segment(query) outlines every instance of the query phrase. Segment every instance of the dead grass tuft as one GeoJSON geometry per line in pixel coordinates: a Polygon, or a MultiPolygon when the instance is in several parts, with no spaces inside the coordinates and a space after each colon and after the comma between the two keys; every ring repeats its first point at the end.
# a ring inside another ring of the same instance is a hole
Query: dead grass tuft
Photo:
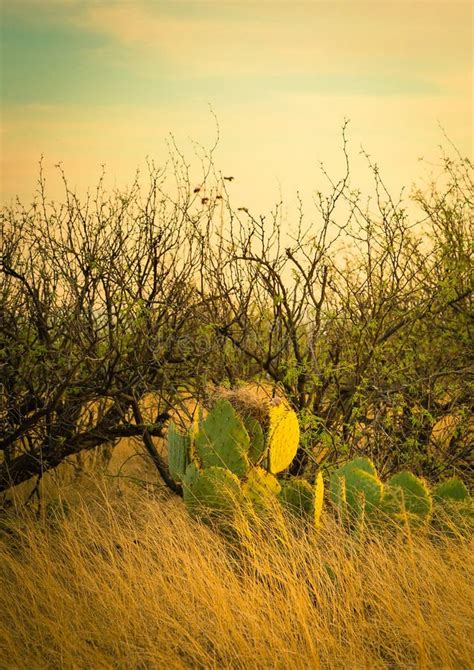
{"type": "Polygon", "coordinates": [[[263,426],[267,426],[269,419],[269,408],[273,405],[277,405],[283,402],[287,403],[283,393],[267,384],[262,384],[255,383],[251,384],[247,384],[230,389],[222,387],[218,387],[212,395],[210,405],[211,407],[218,399],[226,399],[231,403],[240,416],[246,417],[249,416],[259,421],[263,426]]]}

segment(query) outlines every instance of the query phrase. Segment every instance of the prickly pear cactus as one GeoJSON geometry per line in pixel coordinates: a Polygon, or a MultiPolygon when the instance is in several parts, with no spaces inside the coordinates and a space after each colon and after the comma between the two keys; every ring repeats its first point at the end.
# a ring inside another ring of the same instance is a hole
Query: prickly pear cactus
{"type": "Polygon", "coordinates": [[[243,423],[230,403],[226,400],[219,400],[200,425],[199,431],[195,439],[195,447],[203,468],[217,467],[226,468],[239,477],[244,477],[248,472],[250,465],[248,455],[250,444],[249,435],[243,423]]]}
{"type": "Polygon", "coordinates": [[[316,527],[318,527],[322,510],[324,493],[324,485],[322,473],[318,473],[313,486],[307,481],[301,478],[291,478],[283,483],[279,497],[285,508],[292,513],[299,517],[313,518],[312,519],[316,527]]]}
{"type": "Polygon", "coordinates": [[[469,493],[467,488],[460,478],[454,477],[439,484],[433,488],[432,492],[433,500],[438,501],[452,500],[455,501],[463,501],[469,499],[469,493]]]}
{"type": "Polygon", "coordinates": [[[269,452],[269,468],[270,472],[275,473],[281,472],[290,465],[296,454],[300,436],[298,419],[296,413],[290,408],[286,402],[282,401],[277,405],[272,405],[269,410],[269,424],[267,441],[269,452]]]}
{"type": "Polygon", "coordinates": [[[339,510],[342,517],[346,521],[347,516],[360,518],[363,514],[374,515],[378,510],[383,494],[383,486],[370,459],[364,458],[358,458],[343,465],[332,474],[330,489],[332,501],[339,510]]]}
{"type": "Polygon", "coordinates": [[[345,477],[337,471],[335,471],[330,478],[330,498],[336,509],[341,522],[346,523],[348,514],[345,477]]]}
{"type": "Polygon", "coordinates": [[[369,458],[365,457],[360,457],[350,461],[343,466],[346,471],[355,469],[363,471],[370,475],[377,477],[377,472],[375,467],[373,463],[369,458]]]}
{"type": "Polygon", "coordinates": [[[190,463],[187,467],[185,473],[182,478],[183,492],[183,498],[185,503],[188,508],[189,506],[190,500],[192,497],[192,488],[199,476],[200,472],[198,468],[195,463],[190,463]]]}
{"type": "MultiPolygon", "coordinates": [[[[171,423],[168,433],[168,460],[171,477],[182,483],[184,501],[191,514],[205,520],[222,520],[222,526],[232,533],[238,517],[247,526],[272,508],[276,501],[298,516],[313,518],[315,526],[319,524],[324,494],[323,474],[319,473],[313,486],[303,479],[290,478],[281,483],[273,475],[288,467],[296,454],[299,438],[298,418],[284,399],[267,401],[258,406],[239,395],[230,393],[233,403],[221,397],[207,414],[200,407],[188,432],[184,435],[171,423]]],[[[434,487],[431,495],[425,482],[408,471],[392,476],[384,486],[369,458],[356,458],[333,471],[330,480],[330,497],[338,512],[339,517],[354,533],[365,532],[367,519],[374,528],[391,519],[398,523],[408,521],[414,527],[427,527],[427,522],[431,517],[431,527],[456,536],[471,536],[474,531],[474,508],[468,490],[461,480],[455,477],[434,487]]]]}
{"type": "Polygon", "coordinates": [[[401,490],[403,505],[402,512],[404,511],[421,521],[427,520],[431,514],[432,508],[432,499],[428,488],[424,481],[408,471],[404,471],[396,474],[389,479],[387,483],[388,487],[401,490]]]}
{"type": "Polygon", "coordinates": [[[474,506],[468,490],[464,483],[458,477],[454,477],[439,484],[432,490],[432,494],[434,503],[432,525],[436,531],[441,531],[446,535],[459,538],[470,538],[474,533],[474,506]]]}
{"type": "Polygon", "coordinates": [[[270,473],[259,467],[253,467],[250,471],[247,479],[241,488],[245,499],[251,503],[256,512],[261,512],[270,509],[281,490],[281,486],[277,479],[270,473]]]}
{"type": "Polygon", "coordinates": [[[259,465],[264,458],[266,447],[264,434],[261,423],[255,418],[249,415],[242,418],[250,439],[250,445],[248,454],[250,461],[253,465],[259,465]]]}
{"type": "Polygon", "coordinates": [[[201,412],[186,435],[180,433],[174,425],[170,425],[168,436],[168,460],[170,472],[173,478],[182,483],[184,503],[192,515],[207,521],[219,521],[219,527],[231,532],[236,520],[244,521],[244,525],[263,518],[271,509],[278,511],[280,502],[294,513],[311,519],[318,526],[323,503],[324,491],[323,475],[319,472],[313,486],[303,479],[288,479],[281,485],[274,474],[288,467],[296,453],[299,439],[299,428],[296,414],[283,399],[267,402],[258,407],[251,407],[252,411],[245,412],[245,405],[238,410],[227,398],[220,398],[204,418],[201,412]]]}
{"type": "Polygon", "coordinates": [[[400,487],[392,487],[388,485],[385,485],[380,506],[381,512],[385,515],[399,515],[402,513],[404,504],[403,493],[400,487]]]}
{"type": "Polygon", "coordinates": [[[350,468],[345,472],[346,488],[346,495],[347,503],[351,509],[356,510],[359,506],[362,495],[365,505],[365,512],[369,514],[378,507],[381,500],[383,489],[382,483],[376,475],[370,474],[364,470],[357,468],[350,468]]]}
{"type": "Polygon", "coordinates": [[[311,515],[313,508],[314,491],[309,482],[301,478],[294,477],[284,482],[279,497],[286,509],[297,516],[302,517],[311,515]]]}
{"type": "Polygon", "coordinates": [[[223,517],[231,517],[243,503],[242,493],[239,480],[232,472],[225,468],[213,466],[200,471],[192,463],[188,468],[183,479],[183,490],[185,504],[192,515],[206,520],[223,517]]]}
{"type": "Polygon", "coordinates": [[[189,456],[191,448],[191,439],[189,434],[183,434],[179,432],[175,425],[171,423],[168,430],[167,441],[169,470],[172,477],[175,481],[180,481],[184,475],[189,461],[189,456]]]}
{"type": "Polygon", "coordinates": [[[315,479],[314,488],[314,493],[313,514],[314,522],[316,527],[319,527],[323,507],[324,497],[324,482],[322,473],[318,472],[315,479]]]}

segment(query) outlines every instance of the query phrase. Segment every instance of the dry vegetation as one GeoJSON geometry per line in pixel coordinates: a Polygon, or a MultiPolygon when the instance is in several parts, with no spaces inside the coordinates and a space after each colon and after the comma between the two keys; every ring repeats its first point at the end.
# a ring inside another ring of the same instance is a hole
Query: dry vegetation
{"type": "Polygon", "coordinates": [[[64,180],[64,200],[50,203],[42,166],[33,202],[0,208],[0,669],[49,668],[213,668],[472,669],[472,546],[467,540],[389,529],[359,539],[340,528],[326,504],[320,531],[297,528],[280,516],[230,542],[189,517],[179,497],[181,486],[170,474],[163,447],[170,420],[188,424],[197,403],[205,408],[219,393],[247,412],[251,409],[240,384],[267,386],[287,400],[298,414],[302,438],[289,472],[310,482],[356,456],[370,457],[384,480],[406,468],[433,485],[456,474],[472,491],[473,451],[473,165],[458,153],[442,155],[435,184],[392,198],[370,157],[366,164],[373,177],[373,191],[364,196],[352,179],[345,125],[343,129],[343,175],[332,178],[323,168],[323,191],[316,191],[313,208],[304,213],[302,202],[288,221],[281,202],[266,216],[232,205],[231,183],[214,166],[213,150],[198,152],[202,169],[197,175],[174,144],[165,167],[149,166],[148,182],[140,177],[124,192],[109,191],[102,174],[96,189],[81,199],[64,180]]]}
{"type": "Polygon", "coordinates": [[[326,514],[321,531],[302,533],[280,518],[242,539],[238,552],[210,529],[191,521],[178,499],[128,491],[126,496],[117,496],[115,487],[98,482],[95,492],[73,504],[66,514],[60,506],[43,508],[39,517],[23,510],[22,515],[3,516],[0,555],[0,644],[3,668],[25,668],[469,668],[474,654],[470,624],[472,594],[471,548],[468,543],[413,537],[402,531],[395,535],[370,537],[362,544],[351,538],[326,514]]]}

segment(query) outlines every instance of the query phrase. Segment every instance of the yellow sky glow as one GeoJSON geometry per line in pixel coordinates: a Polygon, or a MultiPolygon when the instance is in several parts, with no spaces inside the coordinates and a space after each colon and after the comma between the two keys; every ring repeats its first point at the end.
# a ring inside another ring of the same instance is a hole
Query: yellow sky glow
{"type": "Polygon", "coordinates": [[[361,144],[379,165],[394,191],[423,175],[418,162],[420,155],[434,161],[444,137],[440,125],[463,154],[473,156],[472,4],[445,2],[227,2],[75,1],[62,2],[25,0],[21,3],[5,2],[3,29],[8,37],[2,60],[1,199],[6,203],[16,196],[31,198],[36,182],[38,157],[43,153],[53,198],[59,195],[60,185],[52,166],[61,160],[72,184],[81,191],[94,184],[104,162],[111,184],[126,185],[147,155],[159,163],[166,160],[165,138],[172,132],[185,153],[193,154],[190,138],[210,147],[216,130],[209,104],[219,119],[221,141],[216,155],[217,167],[236,176],[232,188],[236,203],[266,211],[279,197],[279,190],[291,198],[298,187],[307,198],[320,185],[319,160],[335,171],[341,168],[340,129],[345,117],[351,120],[349,135],[354,163],[354,181],[363,187],[368,183],[368,173],[358,155],[361,144]],[[35,81],[43,77],[46,85],[43,93],[35,81]],[[18,83],[26,77],[24,89],[18,83]]]}

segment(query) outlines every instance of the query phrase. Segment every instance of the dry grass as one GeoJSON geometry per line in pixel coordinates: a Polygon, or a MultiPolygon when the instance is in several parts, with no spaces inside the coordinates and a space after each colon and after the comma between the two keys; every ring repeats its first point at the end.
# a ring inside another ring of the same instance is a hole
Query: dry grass
{"type": "Polygon", "coordinates": [[[327,516],[320,533],[303,533],[280,520],[259,530],[232,549],[217,534],[189,519],[178,500],[150,498],[141,493],[118,498],[105,489],[59,518],[3,517],[0,552],[0,667],[13,668],[313,668],[470,668],[473,655],[471,627],[472,583],[469,576],[471,553],[468,543],[434,543],[426,538],[411,538],[406,535],[372,537],[362,545],[351,539],[327,516]]]}

